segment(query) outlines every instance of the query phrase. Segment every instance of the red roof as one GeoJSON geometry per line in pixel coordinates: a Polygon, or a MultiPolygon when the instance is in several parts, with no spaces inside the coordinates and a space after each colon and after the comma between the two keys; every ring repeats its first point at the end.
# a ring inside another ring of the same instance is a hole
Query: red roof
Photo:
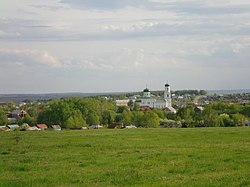
{"type": "Polygon", "coordinates": [[[46,124],[37,124],[36,126],[41,129],[47,129],[48,128],[46,124]]]}

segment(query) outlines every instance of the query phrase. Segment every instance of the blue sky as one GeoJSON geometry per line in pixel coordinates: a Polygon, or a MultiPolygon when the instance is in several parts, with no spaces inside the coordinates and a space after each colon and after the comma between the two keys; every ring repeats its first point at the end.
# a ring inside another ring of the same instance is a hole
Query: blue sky
{"type": "Polygon", "coordinates": [[[141,91],[146,85],[153,90],[163,89],[166,80],[175,89],[240,89],[249,88],[250,71],[250,1],[242,0],[177,0],[111,0],[107,1],[99,0],[21,0],[9,0],[0,2],[0,93],[40,93],[63,92],[92,92],[141,91]]]}

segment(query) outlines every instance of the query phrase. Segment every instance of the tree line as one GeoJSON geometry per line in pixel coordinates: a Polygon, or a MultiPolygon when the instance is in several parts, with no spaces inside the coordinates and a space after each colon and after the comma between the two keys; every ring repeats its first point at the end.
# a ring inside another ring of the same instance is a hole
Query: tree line
{"type": "MultiPolygon", "coordinates": [[[[190,127],[219,127],[242,126],[250,117],[250,106],[248,105],[232,104],[220,102],[215,102],[204,106],[203,110],[197,109],[193,104],[182,108],[178,108],[176,114],[167,113],[161,109],[147,109],[142,111],[137,103],[129,101],[128,106],[123,106],[117,107],[113,101],[98,97],[96,98],[67,98],[58,100],[54,100],[40,104],[35,103],[24,106],[24,108],[27,112],[26,116],[18,120],[19,124],[27,123],[30,125],[34,125],[38,123],[44,123],[50,126],[55,125],[59,125],[63,128],[68,128],[72,129],[76,128],[87,127],[93,125],[105,125],[107,126],[111,124],[126,125],[134,125],[138,127],[159,127],[160,125],[173,127],[174,126],[179,127],[184,124],[190,127]]],[[[0,125],[5,125],[9,123],[5,112],[11,108],[0,108],[0,125]]]]}

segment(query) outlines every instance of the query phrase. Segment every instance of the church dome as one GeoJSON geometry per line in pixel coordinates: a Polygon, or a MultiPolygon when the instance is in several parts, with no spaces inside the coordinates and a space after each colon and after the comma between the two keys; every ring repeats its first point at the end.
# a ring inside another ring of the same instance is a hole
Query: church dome
{"type": "Polygon", "coordinates": [[[145,92],[150,92],[148,88],[146,88],[142,91],[145,92]]]}
{"type": "Polygon", "coordinates": [[[169,87],[170,86],[167,82],[167,84],[165,84],[165,87],[169,87]]]}

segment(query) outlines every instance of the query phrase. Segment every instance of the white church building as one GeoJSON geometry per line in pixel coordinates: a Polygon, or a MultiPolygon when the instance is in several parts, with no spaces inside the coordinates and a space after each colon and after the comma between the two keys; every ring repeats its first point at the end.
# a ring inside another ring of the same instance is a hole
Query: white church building
{"type": "Polygon", "coordinates": [[[152,97],[151,96],[150,90],[147,88],[146,87],[143,91],[143,95],[142,98],[141,98],[136,101],[142,108],[145,107],[154,108],[165,109],[170,112],[172,113],[176,113],[176,111],[172,106],[171,95],[170,86],[169,84],[165,84],[164,97],[163,99],[159,99],[152,97]]]}

